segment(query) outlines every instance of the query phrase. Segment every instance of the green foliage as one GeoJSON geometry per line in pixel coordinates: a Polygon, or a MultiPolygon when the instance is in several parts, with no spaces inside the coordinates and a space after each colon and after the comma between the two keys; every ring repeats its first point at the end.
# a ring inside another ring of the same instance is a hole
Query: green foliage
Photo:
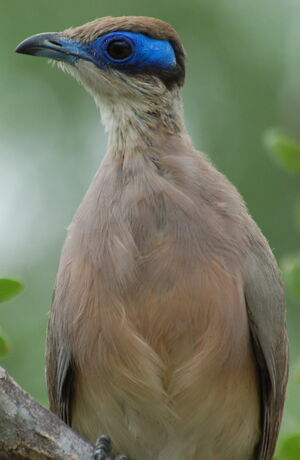
{"type": "MultiPolygon", "coordinates": [[[[265,133],[264,142],[273,161],[285,171],[300,175],[300,144],[288,136],[280,129],[276,129],[272,128],[265,133]]],[[[298,304],[300,300],[300,253],[285,255],[281,262],[281,266],[287,297],[298,304]]],[[[295,460],[300,459],[300,432],[289,434],[282,436],[277,448],[276,460],[295,460]]],[[[298,198],[294,207],[294,218],[296,227],[300,232],[300,198],[298,198]]],[[[295,382],[299,379],[297,373],[291,372],[289,378],[295,382]]]]}
{"type": "Polygon", "coordinates": [[[296,460],[300,458],[300,432],[286,437],[281,443],[279,447],[278,452],[276,459],[281,460],[296,460]]]}
{"type": "Polygon", "coordinates": [[[300,254],[285,256],[282,261],[281,266],[285,285],[287,293],[296,300],[300,301],[300,254]]]}
{"type": "Polygon", "coordinates": [[[8,300],[16,296],[23,288],[23,284],[16,280],[11,279],[7,278],[0,278],[0,302],[3,302],[8,300]]]}
{"type": "MultiPolygon", "coordinates": [[[[23,288],[23,284],[19,281],[7,278],[0,278],[0,302],[3,302],[9,300],[19,294],[23,288]]],[[[7,339],[1,327],[0,328],[0,357],[4,356],[9,350],[9,347],[7,339]]]]}
{"type": "Polygon", "coordinates": [[[9,350],[9,347],[7,339],[1,327],[0,328],[0,357],[4,356],[9,350]]]}
{"type": "Polygon", "coordinates": [[[265,133],[264,138],[264,143],[272,159],[282,168],[288,172],[300,174],[300,145],[293,139],[288,136],[280,129],[276,128],[272,128],[265,133]]]}
{"type": "Polygon", "coordinates": [[[298,197],[295,203],[294,210],[294,219],[296,227],[299,233],[300,233],[300,197],[298,197]]]}

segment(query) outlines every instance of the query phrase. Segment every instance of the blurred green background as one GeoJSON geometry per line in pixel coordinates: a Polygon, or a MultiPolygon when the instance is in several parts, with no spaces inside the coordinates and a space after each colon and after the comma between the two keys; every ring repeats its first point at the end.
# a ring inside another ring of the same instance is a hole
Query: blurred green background
{"type": "MultiPolygon", "coordinates": [[[[106,140],[94,102],[71,77],[48,65],[46,60],[14,54],[14,49],[21,40],[35,33],[60,30],[106,15],[145,15],[158,17],[171,23],[181,35],[188,54],[187,78],[184,90],[185,118],[195,146],[209,154],[215,164],[237,186],[247,203],[251,213],[267,237],[279,261],[287,254],[293,254],[299,249],[299,230],[294,222],[293,208],[300,189],[299,176],[288,174],[276,166],[267,154],[262,140],[265,132],[271,127],[281,126],[295,138],[300,137],[300,0],[199,0],[142,2],[135,0],[77,1],[1,0],[0,155],[0,251],[1,257],[0,276],[19,278],[25,285],[25,289],[19,297],[0,307],[0,322],[10,340],[10,353],[0,361],[20,384],[43,403],[47,404],[44,377],[44,344],[47,319],[62,244],[68,224],[94,174],[105,151],[106,140]]],[[[282,433],[300,431],[300,332],[300,308],[297,301],[289,298],[288,309],[292,372],[282,433]]]]}

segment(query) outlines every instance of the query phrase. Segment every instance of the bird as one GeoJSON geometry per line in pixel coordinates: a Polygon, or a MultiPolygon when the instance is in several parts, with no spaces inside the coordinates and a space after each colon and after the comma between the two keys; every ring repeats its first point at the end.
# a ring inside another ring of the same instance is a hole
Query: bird
{"type": "Polygon", "coordinates": [[[50,409],[82,436],[94,444],[102,433],[102,459],[123,451],[132,460],[272,460],[282,418],[288,373],[288,354],[285,297],[279,268],[267,241],[249,213],[238,191],[204,154],[195,149],[185,126],[181,90],[184,83],[186,54],[181,39],[173,27],[160,19],[138,16],[117,17],[102,17],[86,24],[59,32],[43,33],[25,39],[16,49],[18,53],[47,57],[78,80],[94,98],[107,133],[107,149],[100,166],[69,227],[61,255],[47,333],[46,370],[50,409]],[[113,451],[105,454],[104,443],[111,444],[113,451]]]}

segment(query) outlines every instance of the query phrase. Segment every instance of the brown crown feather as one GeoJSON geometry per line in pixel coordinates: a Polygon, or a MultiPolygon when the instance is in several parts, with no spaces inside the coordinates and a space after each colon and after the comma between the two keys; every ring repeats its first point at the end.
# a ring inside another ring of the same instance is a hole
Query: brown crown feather
{"type": "Polygon", "coordinates": [[[154,38],[166,40],[170,41],[175,51],[178,73],[177,71],[176,81],[179,86],[183,86],[185,75],[185,58],[186,54],[183,45],[179,36],[173,27],[169,24],[159,19],[145,16],[128,16],[116,17],[109,16],[100,18],[77,27],[67,29],[63,33],[64,35],[77,41],[87,43],[94,40],[101,35],[118,30],[123,30],[142,33],[154,38]]]}

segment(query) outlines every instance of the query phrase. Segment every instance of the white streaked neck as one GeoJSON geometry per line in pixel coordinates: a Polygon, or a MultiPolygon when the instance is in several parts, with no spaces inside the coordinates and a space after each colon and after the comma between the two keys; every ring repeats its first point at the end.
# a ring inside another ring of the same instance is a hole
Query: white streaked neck
{"type": "Polygon", "coordinates": [[[134,148],[140,145],[149,146],[157,146],[157,141],[161,142],[161,138],[165,136],[186,134],[182,112],[182,104],[179,92],[169,92],[160,98],[156,97],[151,98],[139,99],[106,97],[96,101],[100,108],[101,116],[102,121],[108,134],[108,150],[113,150],[116,152],[124,152],[129,147],[134,148]]]}

